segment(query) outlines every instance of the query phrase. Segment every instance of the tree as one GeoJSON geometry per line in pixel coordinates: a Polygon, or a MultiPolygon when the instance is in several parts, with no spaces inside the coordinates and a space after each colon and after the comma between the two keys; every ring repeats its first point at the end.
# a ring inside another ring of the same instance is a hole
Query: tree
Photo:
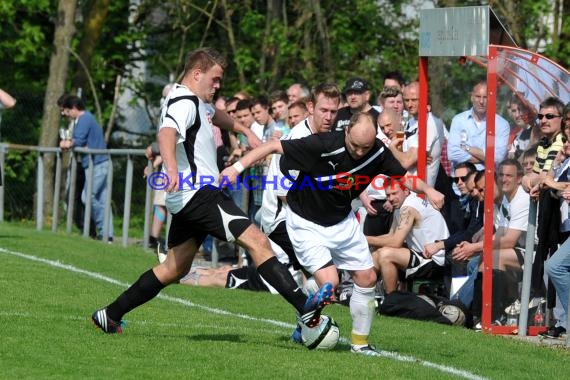
{"type": "MultiPolygon", "coordinates": [[[[76,4],[76,0],[59,0],[53,46],[53,52],[50,60],[49,75],[45,93],[44,104],[44,115],[42,122],[41,135],[39,141],[39,146],[57,146],[60,115],[60,110],[55,106],[55,102],[64,92],[65,83],[68,73],[69,60],[71,41],[75,30],[74,23],[76,4]]],[[[44,192],[46,201],[44,205],[37,205],[37,207],[45,207],[45,211],[47,215],[51,214],[54,187],[53,176],[49,175],[45,179],[45,183],[44,192]]],[[[53,173],[54,165],[54,155],[47,155],[44,160],[46,173],[53,173]]]]}

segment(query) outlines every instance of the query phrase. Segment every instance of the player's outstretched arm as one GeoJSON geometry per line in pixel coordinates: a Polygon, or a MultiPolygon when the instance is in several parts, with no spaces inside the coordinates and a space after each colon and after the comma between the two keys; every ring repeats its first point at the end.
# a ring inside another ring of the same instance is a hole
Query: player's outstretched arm
{"type": "Polygon", "coordinates": [[[220,182],[225,183],[228,181],[232,184],[236,183],[237,176],[243,172],[247,168],[264,158],[273,153],[283,154],[283,149],[280,140],[271,140],[252,150],[239,160],[232,165],[224,169],[220,174],[220,182]],[[221,179],[225,178],[225,180],[221,179]]]}
{"type": "Polygon", "coordinates": [[[425,194],[428,200],[433,207],[439,210],[441,210],[444,204],[444,195],[438,191],[428,185],[416,175],[413,175],[408,172],[405,177],[406,181],[404,182],[404,186],[412,191],[418,193],[425,194]]]}

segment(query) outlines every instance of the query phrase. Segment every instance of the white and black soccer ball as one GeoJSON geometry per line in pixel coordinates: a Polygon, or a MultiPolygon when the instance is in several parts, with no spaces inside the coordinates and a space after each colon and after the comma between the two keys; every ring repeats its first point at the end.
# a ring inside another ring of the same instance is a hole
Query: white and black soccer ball
{"type": "Polygon", "coordinates": [[[451,322],[452,324],[461,326],[465,324],[466,317],[462,309],[456,305],[450,304],[442,304],[439,308],[439,312],[451,322]]]}
{"type": "Polygon", "coordinates": [[[302,340],[304,345],[310,350],[314,349],[325,350],[331,350],[335,348],[340,338],[340,332],[337,324],[332,318],[322,314],[320,322],[315,328],[310,328],[304,325],[302,328],[302,340]]]}

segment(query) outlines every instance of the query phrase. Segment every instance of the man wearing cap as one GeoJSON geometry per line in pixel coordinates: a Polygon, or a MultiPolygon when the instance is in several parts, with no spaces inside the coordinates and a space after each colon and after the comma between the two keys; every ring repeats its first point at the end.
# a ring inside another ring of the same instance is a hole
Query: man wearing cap
{"type": "Polygon", "coordinates": [[[346,83],[343,92],[347,102],[348,106],[339,109],[337,115],[336,119],[332,127],[332,131],[344,131],[345,127],[349,124],[352,115],[358,112],[364,112],[371,115],[375,124],[376,125],[379,112],[372,107],[369,102],[370,98],[370,93],[367,81],[361,78],[351,78],[346,83]]]}

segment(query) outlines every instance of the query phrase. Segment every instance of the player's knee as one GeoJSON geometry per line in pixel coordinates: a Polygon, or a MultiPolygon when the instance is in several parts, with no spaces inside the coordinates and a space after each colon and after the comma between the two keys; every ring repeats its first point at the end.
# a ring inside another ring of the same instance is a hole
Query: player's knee
{"type": "Polygon", "coordinates": [[[385,265],[392,262],[392,253],[391,249],[387,247],[382,247],[384,248],[381,248],[375,252],[377,255],[377,260],[376,260],[380,266],[385,265]]]}
{"type": "Polygon", "coordinates": [[[367,270],[357,271],[354,272],[353,277],[355,284],[363,288],[367,288],[374,287],[377,281],[377,276],[375,271],[371,268],[367,270]]]}
{"type": "Polygon", "coordinates": [[[269,241],[265,234],[252,224],[239,238],[239,242],[250,254],[256,265],[258,265],[274,255],[269,241]]]}

